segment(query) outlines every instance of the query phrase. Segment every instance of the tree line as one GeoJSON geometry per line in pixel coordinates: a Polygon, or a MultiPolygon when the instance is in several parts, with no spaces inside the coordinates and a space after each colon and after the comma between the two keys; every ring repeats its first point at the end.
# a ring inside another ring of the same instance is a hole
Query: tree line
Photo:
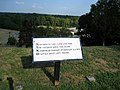
{"type": "Polygon", "coordinates": [[[81,35],[82,40],[85,45],[103,45],[103,46],[107,45],[111,45],[115,44],[116,45],[120,45],[120,0],[98,0],[96,4],[92,4],[91,7],[90,12],[80,16],[79,21],[79,30],[78,34],[81,35]]]}
{"type": "Polygon", "coordinates": [[[0,16],[0,28],[9,29],[19,30],[22,25],[22,23],[26,20],[31,20],[35,22],[33,23],[37,26],[50,26],[65,27],[78,27],[78,21],[79,17],[78,16],[74,16],[60,15],[50,15],[44,14],[28,13],[2,13],[1,11],[0,16]]]}
{"type": "Polygon", "coordinates": [[[11,29],[20,31],[19,36],[19,42],[16,42],[15,38],[13,37],[9,37],[8,39],[8,43],[6,44],[12,45],[17,44],[15,45],[21,46],[25,45],[24,46],[28,47],[32,45],[32,37],[55,37],[70,36],[71,34],[69,30],[66,29],[69,27],[78,27],[78,21],[79,17],[77,16],[72,16],[56,15],[50,15],[42,14],[30,13],[32,14],[28,13],[29,14],[25,13],[0,13],[0,28],[9,29],[11,29]]]}

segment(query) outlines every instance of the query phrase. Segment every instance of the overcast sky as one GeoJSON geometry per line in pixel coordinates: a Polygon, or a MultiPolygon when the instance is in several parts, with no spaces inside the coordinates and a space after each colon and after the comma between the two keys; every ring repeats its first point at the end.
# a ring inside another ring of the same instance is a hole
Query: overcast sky
{"type": "Polygon", "coordinates": [[[0,12],[8,12],[23,13],[32,13],[47,14],[63,15],[70,15],[79,16],[84,14],[90,11],[91,5],[91,4],[95,4],[98,0],[0,0],[0,12]]]}

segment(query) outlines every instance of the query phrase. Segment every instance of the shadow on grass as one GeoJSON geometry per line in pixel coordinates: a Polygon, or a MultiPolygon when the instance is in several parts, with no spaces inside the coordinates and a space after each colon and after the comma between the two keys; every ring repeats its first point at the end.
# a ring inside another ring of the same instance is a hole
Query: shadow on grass
{"type": "Polygon", "coordinates": [[[50,61],[52,62],[48,61],[50,62],[47,61],[45,62],[34,62],[33,64],[33,62],[32,58],[33,60],[32,56],[25,56],[21,57],[21,60],[23,68],[26,69],[40,68],[41,68],[41,69],[46,75],[50,80],[50,82],[51,80],[53,84],[54,78],[50,72],[45,68],[48,67],[54,67],[54,62],[50,61]]]}
{"type": "Polygon", "coordinates": [[[10,90],[14,90],[13,84],[13,80],[12,77],[7,77],[8,82],[9,84],[9,88],[10,90]]]}
{"type": "Polygon", "coordinates": [[[53,84],[54,82],[54,76],[45,68],[41,68],[49,79],[53,84]]]}
{"type": "Polygon", "coordinates": [[[23,56],[22,58],[21,56],[21,61],[24,69],[37,68],[51,67],[54,67],[54,62],[51,61],[47,62],[49,61],[43,62],[34,62],[33,64],[32,60],[32,56],[23,56]]]}

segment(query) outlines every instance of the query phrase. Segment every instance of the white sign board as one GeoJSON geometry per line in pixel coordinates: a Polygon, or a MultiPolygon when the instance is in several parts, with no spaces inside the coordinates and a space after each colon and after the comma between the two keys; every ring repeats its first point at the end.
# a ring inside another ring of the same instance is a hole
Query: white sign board
{"type": "Polygon", "coordinates": [[[39,61],[47,61],[64,60],[79,59],[83,59],[81,47],[80,40],[79,38],[33,38],[33,60],[34,62],[39,61]]]}

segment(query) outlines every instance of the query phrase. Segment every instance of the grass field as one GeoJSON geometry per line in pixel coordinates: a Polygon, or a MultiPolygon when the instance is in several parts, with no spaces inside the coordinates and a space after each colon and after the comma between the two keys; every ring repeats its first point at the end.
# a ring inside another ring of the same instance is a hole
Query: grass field
{"type": "Polygon", "coordinates": [[[23,90],[120,90],[120,46],[111,46],[107,47],[95,46],[93,47],[83,47],[84,60],[83,61],[79,60],[65,61],[61,62],[60,82],[59,86],[54,86],[53,81],[54,65],[55,64],[51,62],[47,63],[39,63],[32,64],[32,58],[31,54],[32,52],[31,48],[14,48],[0,47],[0,90],[16,90],[18,84],[22,84],[23,88],[23,90]],[[91,82],[86,79],[86,76],[93,76],[96,80],[95,82],[91,82]]]}

